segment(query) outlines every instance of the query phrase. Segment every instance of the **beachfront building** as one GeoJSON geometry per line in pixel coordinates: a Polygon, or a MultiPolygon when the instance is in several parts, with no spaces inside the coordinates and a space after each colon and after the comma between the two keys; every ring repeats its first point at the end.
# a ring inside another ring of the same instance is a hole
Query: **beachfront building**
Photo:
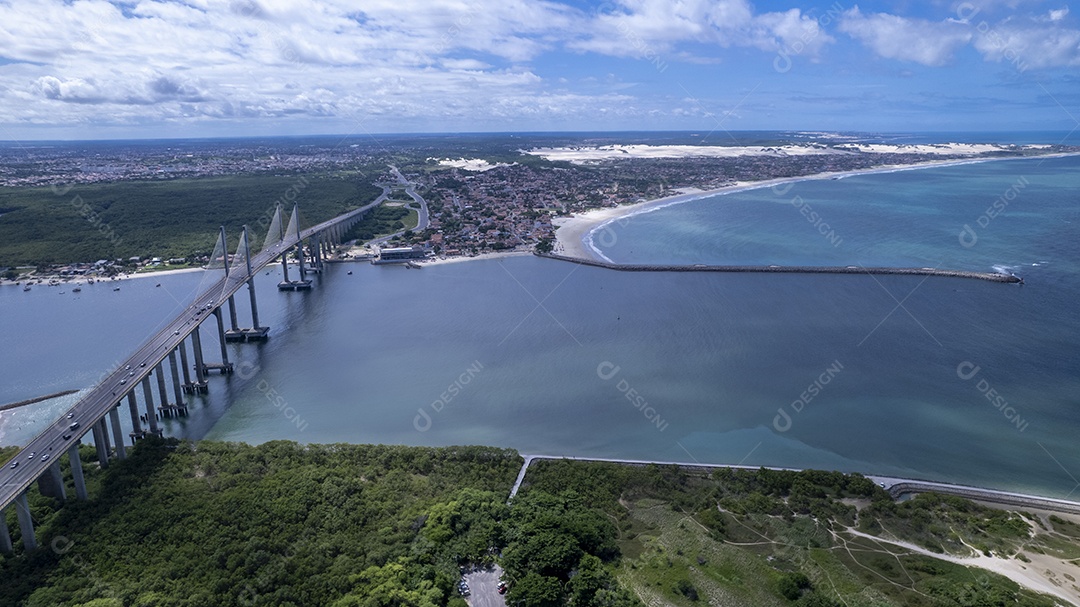
{"type": "Polygon", "coordinates": [[[391,263],[405,263],[412,260],[421,259],[427,257],[427,250],[421,246],[413,246],[411,247],[386,248],[380,249],[378,259],[371,262],[376,264],[391,263]]]}

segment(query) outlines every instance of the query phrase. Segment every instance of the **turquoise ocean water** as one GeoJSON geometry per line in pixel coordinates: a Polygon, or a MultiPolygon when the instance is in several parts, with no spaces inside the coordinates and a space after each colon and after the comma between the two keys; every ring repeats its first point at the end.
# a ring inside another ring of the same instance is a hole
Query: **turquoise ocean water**
{"type": "MultiPolygon", "coordinates": [[[[277,270],[259,277],[260,313],[273,330],[268,344],[228,346],[240,373],[212,380],[211,395],[197,399],[189,419],[165,422],[171,435],[239,441],[370,442],[434,445],[493,444],[533,453],[830,468],[950,481],[1074,498],[1080,463],[1075,437],[1080,429],[1080,158],[996,162],[815,181],[680,204],[613,224],[602,254],[621,262],[889,265],[1014,271],[1026,278],[1023,286],[944,278],[855,276],[619,273],[530,257],[448,264],[417,270],[354,264],[333,266],[311,293],[276,293],[277,270]],[[978,219],[1001,198],[1006,209],[980,224],[978,219]],[[965,223],[975,233],[974,245],[960,242],[965,223]]],[[[0,356],[0,402],[61,389],[86,387],[183,303],[206,277],[196,274],[126,282],[121,291],[85,288],[78,298],[47,288],[0,288],[0,329],[10,345],[0,356]]],[[[69,402],[59,399],[29,411],[0,414],[0,442],[18,443],[69,402]]],[[[206,338],[207,358],[216,360],[217,343],[206,338]]]]}

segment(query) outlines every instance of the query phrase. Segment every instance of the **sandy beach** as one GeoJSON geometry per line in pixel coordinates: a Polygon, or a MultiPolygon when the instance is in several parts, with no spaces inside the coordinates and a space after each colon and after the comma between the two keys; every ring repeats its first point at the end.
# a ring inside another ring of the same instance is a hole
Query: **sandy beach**
{"type": "Polygon", "coordinates": [[[479,260],[501,259],[510,257],[529,256],[533,255],[532,249],[528,250],[522,250],[504,251],[485,253],[474,256],[461,256],[432,258],[419,262],[423,265],[441,265],[479,260]]]}
{"type": "Polygon", "coordinates": [[[63,276],[55,275],[37,276],[29,280],[19,280],[11,281],[0,278],[0,285],[30,284],[34,286],[47,287],[52,280],[59,281],[59,286],[74,286],[86,284],[91,277],[96,283],[115,283],[132,279],[141,279],[159,277],[167,275],[205,271],[201,268],[182,268],[139,273],[127,273],[119,274],[114,277],[63,276]]]}
{"type": "MultiPolygon", "coordinates": [[[[1040,158],[1053,158],[1080,155],[1075,153],[1062,153],[1033,156],[994,158],[964,158],[909,164],[886,165],[862,170],[820,173],[806,176],[747,182],[737,182],[731,185],[711,190],[701,190],[694,188],[681,188],[676,190],[678,194],[648,201],[614,207],[592,210],[569,217],[561,217],[554,220],[556,241],[554,252],[562,255],[610,262],[598,254],[589,244],[590,234],[621,219],[673,205],[709,197],[784,185],[813,180],[840,179],[851,176],[884,173],[1000,161],[1040,158]]],[[[787,188],[777,192],[778,198],[787,195],[787,188]]],[[[605,242],[605,236],[601,234],[597,236],[600,243],[605,242]]],[[[613,232],[607,239],[615,237],[613,232]]]]}

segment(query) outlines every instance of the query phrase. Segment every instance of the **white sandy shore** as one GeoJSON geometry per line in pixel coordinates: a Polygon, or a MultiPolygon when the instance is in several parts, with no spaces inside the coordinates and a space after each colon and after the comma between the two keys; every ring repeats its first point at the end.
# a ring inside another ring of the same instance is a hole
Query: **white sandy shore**
{"type": "Polygon", "coordinates": [[[964,155],[973,157],[993,152],[1043,149],[1050,146],[1040,144],[1020,145],[956,143],[922,144],[893,144],[837,143],[833,144],[787,144],[772,146],[739,146],[618,144],[598,146],[576,146],[532,149],[523,152],[554,161],[565,161],[577,164],[592,164],[605,161],[635,158],[680,158],[699,157],[726,158],[748,156],[768,156],[777,157],[860,153],[869,154],[918,154],[948,156],[964,155]]]}
{"type": "MultiPolygon", "coordinates": [[[[865,175],[998,161],[1076,156],[1080,153],[1062,153],[1035,156],[955,159],[908,164],[887,165],[866,169],[838,172],[829,172],[797,177],[748,182],[737,182],[731,185],[711,190],[699,190],[695,188],[681,188],[679,194],[649,201],[600,209],[594,209],[574,216],[554,219],[553,223],[557,226],[555,252],[564,255],[601,261],[611,261],[604,258],[591,245],[591,238],[603,228],[618,220],[672,205],[714,196],[778,186],[813,180],[836,179],[857,175],[865,175]]],[[[777,191],[777,197],[790,198],[787,188],[777,191]]],[[[602,242],[615,236],[613,232],[609,238],[600,237],[602,242]]]]}
{"type": "Polygon", "coordinates": [[[107,277],[67,276],[51,275],[37,276],[28,281],[23,279],[12,281],[0,279],[0,285],[30,284],[34,286],[47,287],[50,280],[58,280],[61,286],[73,286],[87,284],[91,277],[95,283],[114,283],[131,279],[138,279],[159,277],[169,275],[204,271],[203,268],[182,268],[180,269],[163,270],[151,272],[118,274],[114,277],[107,277]],[[42,281],[39,286],[38,280],[42,281]]]}
{"type": "Polygon", "coordinates": [[[531,250],[515,250],[511,251],[504,251],[485,253],[474,256],[461,256],[434,258],[420,262],[424,265],[441,265],[478,260],[502,259],[503,258],[525,256],[530,256],[533,254],[531,250]]]}

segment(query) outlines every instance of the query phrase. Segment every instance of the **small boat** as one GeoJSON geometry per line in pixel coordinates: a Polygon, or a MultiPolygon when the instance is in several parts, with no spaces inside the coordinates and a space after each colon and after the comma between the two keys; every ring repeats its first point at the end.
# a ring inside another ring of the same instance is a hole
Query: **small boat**
{"type": "Polygon", "coordinates": [[[352,275],[353,273],[352,271],[348,271],[347,274],[348,275],[352,275]]]}
{"type": "Polygon", "coordinates": [[[120,287],[114,287],[113,291],[119,291],[120,289],[120,287]]]}
{"type": "Polygon", "coordinates": [[[158,283],[154,286],[158,287],[161,287],[161,283],[158,283]]]}
{"type": "Polygon", "coordinates": [[[81,287],[76,287],[71,291],[74,293],[82,292],[81,291],[81,287]]]}
{"type": "Polygon", "coordinates": [[[28,285],[23,288],[24,293],[25,292],[32,290],[30,289],[32,288],[28,285]]]}
{"type": "Polygon", "coordinates": [[[65,291],[61,291],[61,292],[58,293],[62,295],[66,293],[65,291]]]}

